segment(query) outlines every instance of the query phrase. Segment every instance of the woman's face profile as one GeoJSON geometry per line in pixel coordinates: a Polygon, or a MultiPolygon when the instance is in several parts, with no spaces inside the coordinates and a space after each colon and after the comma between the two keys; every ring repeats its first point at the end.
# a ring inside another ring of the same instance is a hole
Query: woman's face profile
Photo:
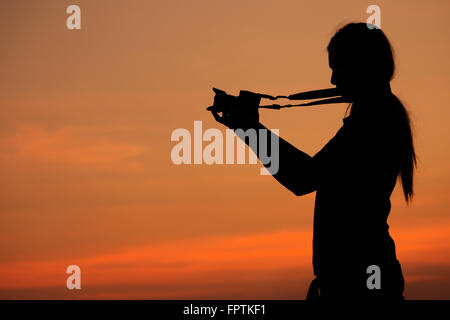
{"type": "Polygon", "coordinates": [[[343,96],[354,96],[358,91],[359,84],[358,78],[359,78],[357,70],[355,70],[354,66],[350,60],[350,59],[343,57],[338,58],[335,52],[330,51],[328,58],[329,58],[329,67],[331,68],[332,72],[330,81],[332,85],[335,85],[341,92],[343,96]]]}

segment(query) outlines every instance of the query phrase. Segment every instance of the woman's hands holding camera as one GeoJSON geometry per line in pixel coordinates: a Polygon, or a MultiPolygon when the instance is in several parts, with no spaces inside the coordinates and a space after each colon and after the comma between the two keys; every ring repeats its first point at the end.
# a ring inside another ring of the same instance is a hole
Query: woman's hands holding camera
{"type": "Polygon", "coordinates": [[[258,109],[260,98],[259,96],[247,91],[242,91],[238,97],[231,96],[220,90],[214,89],[216,95],[214,99],[214,105],[208,109],[212,114],[216,121],[223,124],[231,129],[237,129],[241,128],[245,130],[258,127],[259,123],[259,114],[258,109]]]}

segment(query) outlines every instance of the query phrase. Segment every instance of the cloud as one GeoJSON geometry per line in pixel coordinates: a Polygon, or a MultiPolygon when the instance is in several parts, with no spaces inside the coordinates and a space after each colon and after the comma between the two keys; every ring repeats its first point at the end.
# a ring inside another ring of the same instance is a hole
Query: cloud
{"type": "Polygon", "coordinates": [[[39,163],[88,167],[92,168],[139,169],[142,165],[135,159],[144,153],[145,147],[140,145],[120,142],[113,140],[118,134],[105,134],[106,129],[69,126],[51,130],[32,124],[23,124],[16,127],[14,130],[2,133],[0,137],[0,145],[3,151],[1,154],[2,161],[11,163],[32,161],[34,163],[39,163]]]}
{"type": "Polygon", "coordinates": [[[256,293],[255,288],[265,287],[258,295],[274,298],[273,294],[280,296],[286,295],[287,288],[294,286],[298,292],[297,298],[302,297],[301,287],[305,287],[308,279],[292,282],[293,279],[300,279],[310,267],[311,250],[305,250],[305,242],[311,242],[311,233],[302,231],[283,231],[274,233],[244,236],[208,237],[145,246],[108,255],[102,255],[71,260],[43,261],[25,261],[0,265],[0,295],[5,298],[21,298],[40,294],[47,295],[48,291],[59,292],[59,297],[65,297],[67,291],[56,289],[60,287],[65,288],[65,269],[68,265],[77,264],[81,267],[84,298],[117,297],[150,298],[199,297],[207,298],[213,296],[239,295],[250,297],[256,293]]]}
{"type": "MultiPolygon", "coordinates": [[[[306,293],[307,286],[312,278],[311,253],[310,247],[304,245],[311,242],[311,232],[291,230],[260,234],[237,236],[205,237],[180,240],[131,248],[117,253],[93,256],[70,260],[26,261],[0,264],[0,297],[7,298],[89,298],[176,299],[188,298],[197,299],[223,298],[288,299],[302,299],[306,293]],[[75,294],[65,289],[65,268],[72,264],[80,265],[82,272],[82,291],[75,294]]],[[[407,298],[423,298],[432,297],[449,298],[445,296],[446,290],[431,291],[430,283],[436,283],[436,286],[449,286],[450,280],[447,274],[450,264],[448,253],[448,233],[450,226],[443,225],[412,229],[397,230],[396,238],[400,244],[399,257],[405,273],[407,298]]]]}

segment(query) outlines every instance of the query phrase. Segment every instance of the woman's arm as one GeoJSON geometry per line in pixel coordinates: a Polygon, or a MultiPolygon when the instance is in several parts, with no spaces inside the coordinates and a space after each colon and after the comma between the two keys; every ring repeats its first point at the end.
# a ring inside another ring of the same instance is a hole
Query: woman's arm
{"type": "Polygon", "coordinates": [[[317,187],[318,171],[317,165],[318,161],[295,147],[266,128],[259,121],[258,105],[252,106],[248,105],[237,108],[229,108],[220,115],[213,108],[211,111],[216,121],[234,130],[237,135],[249,146],[276,180],[296,195],[299,196],[315,191],[317,187]],[[261,159],[261,155],[258,151],[258,148],[263,142],[267,151],[271,153],[270,147],[273,141],[278,142],[278,154],[270,154],[271,159],[277,156],[278,164],[278,170],[271,170],[273,161],[269,164],[261,159]],[[250,130],[256,130],[257,143],[254,145],[250,143],[249,139],[245,139],[245,131],[250,130]],[[266,136],[267,141],[260,141],[261,137],[258,130],[266,130],[266,136]]]}
{"type": "MultiPolygon", "coordinates": [[[[316,190],[317,186],[317,174],[316,161],[312,157],[298,149],[285,140],[281,138],[261,124],[259,123],[252,128],[245,128],[256,130],[257,143],[254,145],[249,143],[249,139],[244,139],[238,134],[237,134],[259,158],[258,146],[262,143],[264,143],[270,151],[271,141],[278,141],[278,155],[272,153],[272,149],[271,151],[270,158],[278,157],[278,171],[272,176],[281,184],[296,195],[299,196],[310,193],[316,190]],[[258,134],[260,129],[267,130],[266,141],[259,141],[263,138],[258,134]]],[[[263,160],[261,162],[268,170],[273,164],[273,159],[270,163],[265,164],[263,160]]]]}

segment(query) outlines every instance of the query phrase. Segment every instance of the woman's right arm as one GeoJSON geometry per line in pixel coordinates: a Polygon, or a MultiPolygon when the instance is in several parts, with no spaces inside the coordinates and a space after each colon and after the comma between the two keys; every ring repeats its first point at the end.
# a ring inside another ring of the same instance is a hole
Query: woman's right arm
{"type": "Polygon", "coordinates": [[[261,162],[272,174],[274,178],[290,191],[299,196],[313,192],[317,189],[318,172],[317,161],[312,157],[293,146],[262,125],[259,121],[258,107],[237,108],[231,113],[226,113],[221,116],[214,110],[210,110],[216,121],[225,125],[234,130],[237,135],[249,146],[258,157],[260,156],[258,150],[260,135],[258,134],[260,129],[265,129],[267,133],[264,137],[268,140],[264,142],[266,150],[270,150],[271,142],[278,141],[278,155],[270,155],[271,159],[278,156],[278,170],[273,171],[271,167],[274,161],[267,163],[261,162]],[[245,138],[245,134],[239,134],[237,130],[242,130],[241,133],[250,129],[256,130],[257,143],[253,145],[245,138]]]}
{"type": "MultiPolygon", "coordinates": [[[[263,129],[267,130],[267,141],[265,142],[267,146],[271,146],[271,139],[278,137],[279,146],[278,165],[279,163],[278,171],[273,176],[279,183],[298,196],[304,195],[315,191],[317,187],[317,168],[315,159],[292,145],[292,144],[281,138],[261,124],[260,123],[256,129],[263,129]]],[[[266,165],[267,164],[262,163],[267,167],[273,164],[271,163],[266,165]]],[[[258,154],[257,150],[253,150],[257,156],[258,154]]],[[[271,155],[271,158],[276,157],[276,155],[271,155]]]]}

